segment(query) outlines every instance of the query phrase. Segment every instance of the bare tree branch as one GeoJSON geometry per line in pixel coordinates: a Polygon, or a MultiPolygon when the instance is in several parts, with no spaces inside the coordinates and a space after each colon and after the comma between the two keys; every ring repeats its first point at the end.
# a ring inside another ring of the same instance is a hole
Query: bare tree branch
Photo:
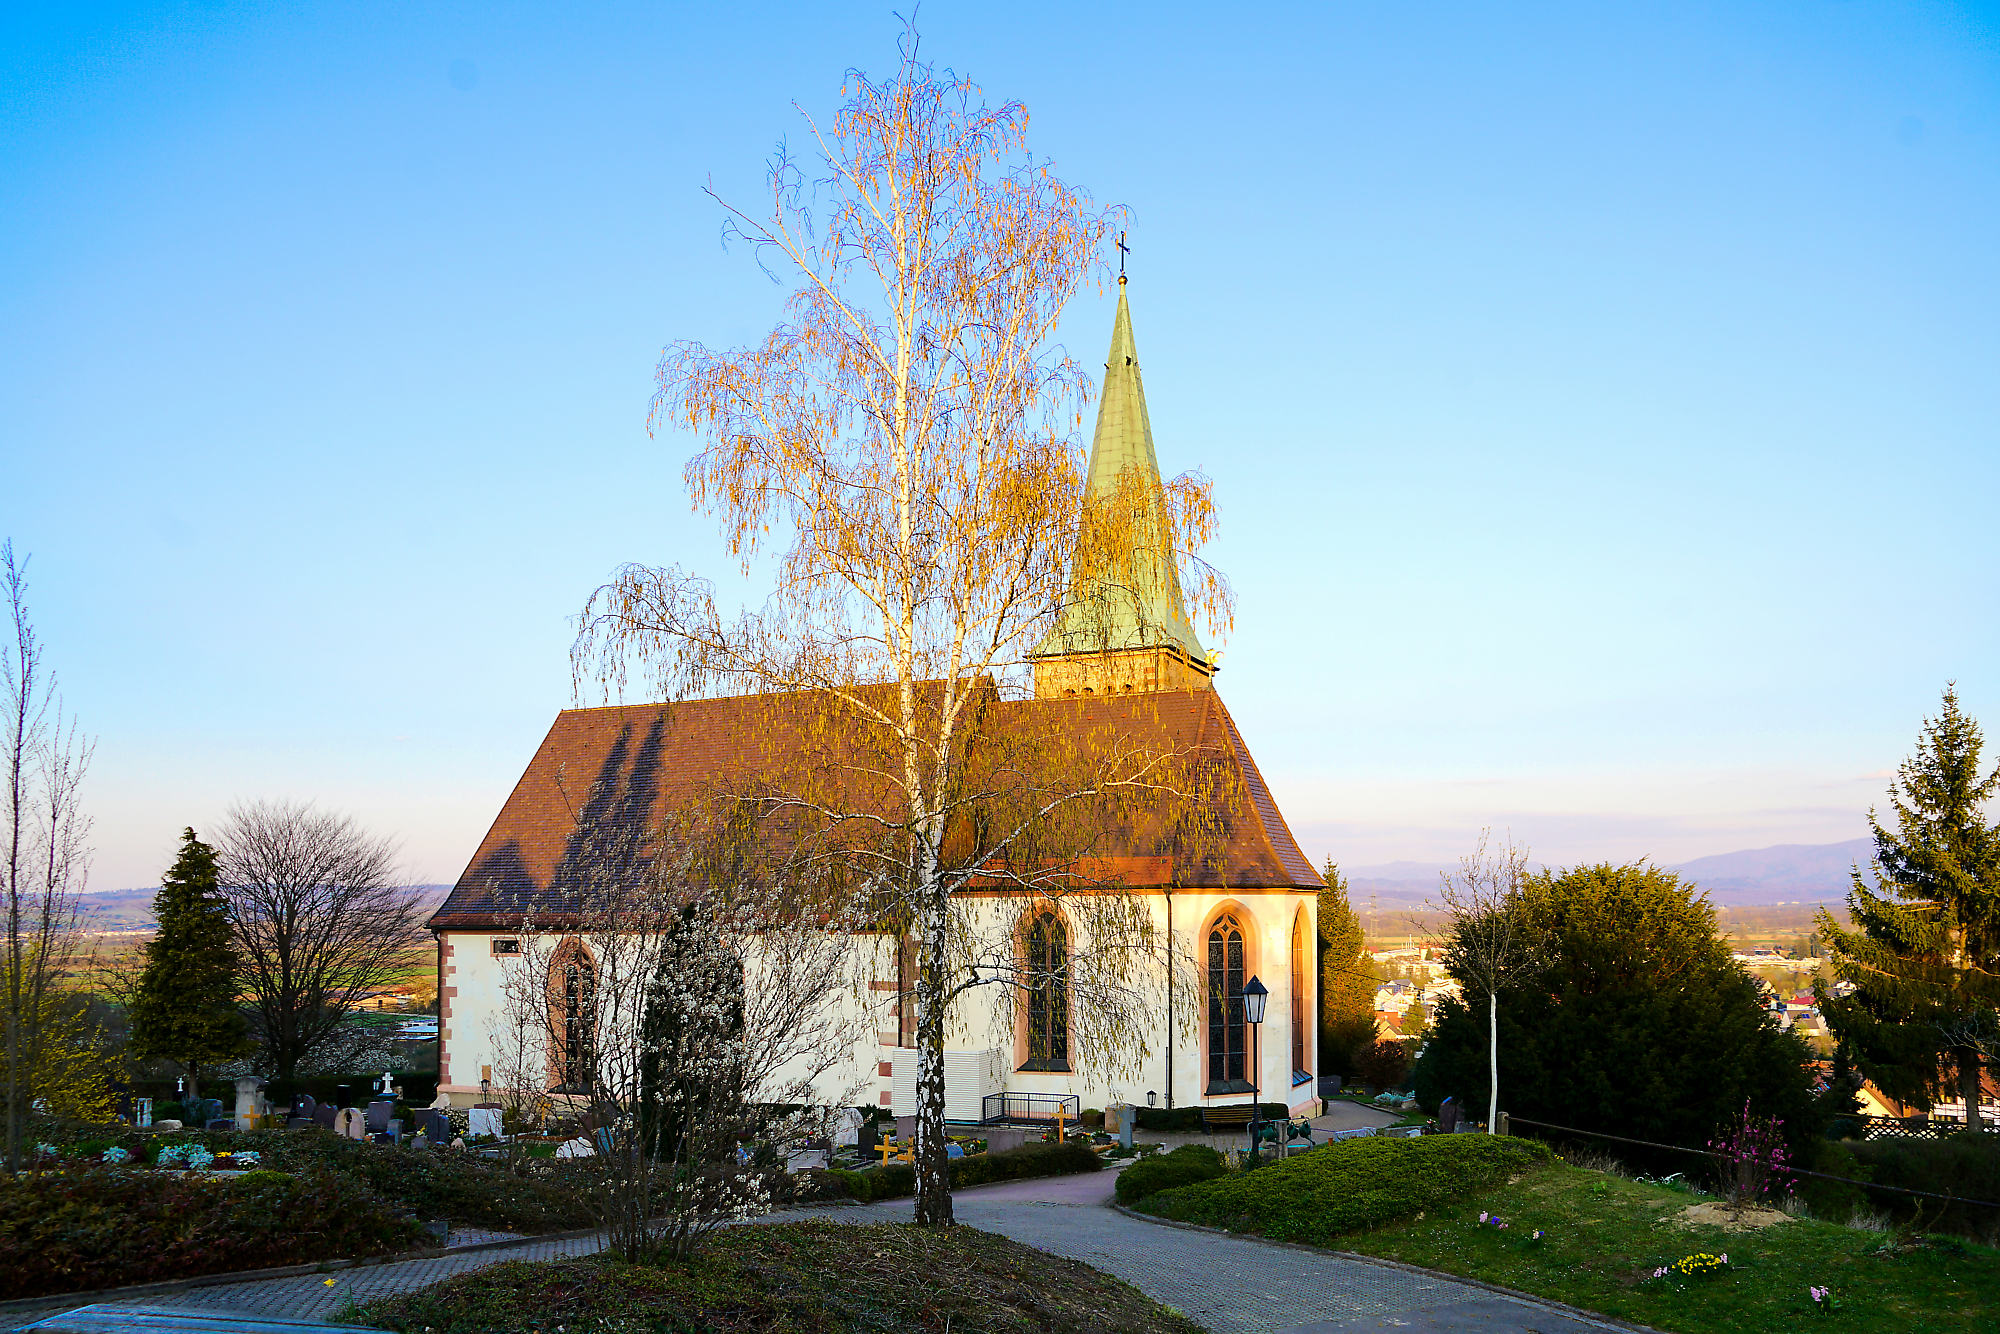
{"type": "Polygon", "coordinates": [[[260,801],[233,807],[214,842],[241,960],[241,971],[265,1061],[277,1078],[290,1080],[308,1066],[351,1054],[337,1049],[344,1023],[363,995],[399,975],[409,950],[421,940],[422,903],[395,879],[393,843],[364,833],[349,817],[318,811],[311,804],[260,801]]]}

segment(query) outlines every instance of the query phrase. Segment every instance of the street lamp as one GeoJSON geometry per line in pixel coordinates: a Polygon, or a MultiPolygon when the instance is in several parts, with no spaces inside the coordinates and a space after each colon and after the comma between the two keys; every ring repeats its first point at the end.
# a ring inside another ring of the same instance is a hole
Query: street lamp
{"type": "Polygon", "coordinates": [[[491,1086],[491,1079],[483,1076],[480,1081],[481,1097],[482,1104],[490,1100],[491,1086]]]}
{"type": "Polygon", "coordinates": [[[1149,1090],[1146,1095],[1149,1109],[1157,1106],[1157,1091],[1149,1090]]]}
{"type": "Polygon", "coordinates": [[[1252,1076],[1253,1080],[1253,1107],[1251,1125],[1251,1151],[1254,1156],[1259,1151],[1261,1122],[1259,1029],[1264,1019],[1268,990],[1255,975],[1243,988],[1242,995],[1246,1020],[1253,1028],[1252,1076]]]}

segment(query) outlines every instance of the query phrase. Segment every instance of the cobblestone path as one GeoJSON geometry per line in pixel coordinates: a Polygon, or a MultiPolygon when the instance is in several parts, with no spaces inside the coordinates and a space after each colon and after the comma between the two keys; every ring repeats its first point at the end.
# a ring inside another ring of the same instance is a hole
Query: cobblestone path
{"type": "MultiPolygon", "coordinates": [[[[1582,1320],[1534,1303],[1507,1298],[1456,1282],[1323,1253],[1169,1227],[1127,1217],[1109,1208],[1109,1175],[1008,1183],[961,1192],[955,1203],[958,1221],[1102,1268],[1219,1334],[1341,1334],[1394,1329],[1403,1334],[1580,1334],[1619,1326],[1582,1320]]],[[[602,1246],[597,1237],[490,1249],[336,1272],[204,1288],[133,1304],[239,1310],[263,1315],[328,1318],[346,1302],[413,1289],[508,1259],[546,1259],[592,1253],[602,1246]]],[[[773,1220],[814,1217],[849,1223],[908,1221],[912,1207],[907,1200],[868,1206],[787,1212],[773,1220]]]]}

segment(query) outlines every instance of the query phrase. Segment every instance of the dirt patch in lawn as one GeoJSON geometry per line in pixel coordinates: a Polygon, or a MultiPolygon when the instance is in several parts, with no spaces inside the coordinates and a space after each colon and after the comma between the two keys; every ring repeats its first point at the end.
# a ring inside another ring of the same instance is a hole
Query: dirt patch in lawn
{"type": "Polygon", "coordinates": [[[1664,1221],[1683,1227],[1715,1227],[1737,1232],[1748,1232],[1790,1221],[1790,1216],[1778,1210],[1757,1206],[1746,1206],[1739,1210],[1723,1202],[1711,1201],[1693,1205],[1666,1216],[1664,1221]]]}

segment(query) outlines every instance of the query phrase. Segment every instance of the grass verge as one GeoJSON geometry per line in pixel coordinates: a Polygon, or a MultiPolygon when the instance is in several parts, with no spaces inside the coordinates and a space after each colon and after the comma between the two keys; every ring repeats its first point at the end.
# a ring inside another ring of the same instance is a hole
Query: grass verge
{"type": "Polygon", "coordinates": [[[1349,1232],[1443,1205],[1472,1188],[1553,1161],[1553,1154],[1540,1143],[1508,1137],[1436,1136],[1401,1140],[1365,1138],[1330,1145],[1258,1168],[1153,1194],[1134,1207],[1177,1220],[1324,1246],[1349,1232]]]}
{"type": "Polygon", "coordinates": [[[1520,1179],[1467,1193],[1453,1208],[1342,1239],[1344,1248],[1472,1277],[1684,1334],[1776,1334],[1801,1328],[1934,1334],[1991,1330],[2000,1304],[2000,1252],[1949,1237],[1903,1238],[1798,1218],[1758,1229],[1680,1225],[1679,1217],[1697,1199],[1673,1190],[1558,1164],[1520,1179]],[[1685,1284],[1650,1279],[1655,1269],[1702,1251],[1729,1256],[1728,1270],[1685,1284]],[[1481,1211],[1504,1219],[1505,1230],[1476,1222],[1481,1211]],[[1812,1301],[1812,1287],[1831,1289],[1830,1305],[1812,1301]]]}
{"type": "Polygon", "coordinates": [[[632,1265],[603,1257],[498,1264],[424,1289],[349,1310],[342,1318],[408,1334],[582,1334],[609,1331],[651,1334],[854,1334],[891,1329],[961,1334],[1196,1334],[1200,1328],[1108,1274],[963,1225],[940,1231],[904,1224],[848,1224],[811,1221],[732,1228],[713,1236],[705,1254],[693,1262],[632,1265]]]}
{"type": "Polygon", "coordinates": [[[1513,1171],[1479,1170],[1457,1190],[1437,1191],[1440,1172],[1466,1144],[1529,1144],[1505,1138],[1438,1136],[1411,1141],[1353,1141],[1252,1172],[1163,1193],[1135,1206],[1142,1211],[1391,1259],[1512,1288],[1680,1334],[1776,1334],[1806,1328],[1911,1334],[1969,1334],[1991,1330],[2000,1307],[2000,1252],[1952,1237],[1901,1237],[1796,1217],[1755,1229],[1728,1222],[1688,1226],[1684,1213],[1707,1199],[1683,1190],[1588,1171],[1540,1156],[1513,1171]],[[1654,1279],[1655,1271],[1703,1252],[1728,1258],[1728,1267],[1689,1278],[1654,1279]],[[1408,1185],[1384,1170],[1400,1160],[1353,1149],[1405,1145],[1408,1185]],[[1811,1288],[1830,1289],[1826,1302],[1814,1303],[1811,1288]]]}

